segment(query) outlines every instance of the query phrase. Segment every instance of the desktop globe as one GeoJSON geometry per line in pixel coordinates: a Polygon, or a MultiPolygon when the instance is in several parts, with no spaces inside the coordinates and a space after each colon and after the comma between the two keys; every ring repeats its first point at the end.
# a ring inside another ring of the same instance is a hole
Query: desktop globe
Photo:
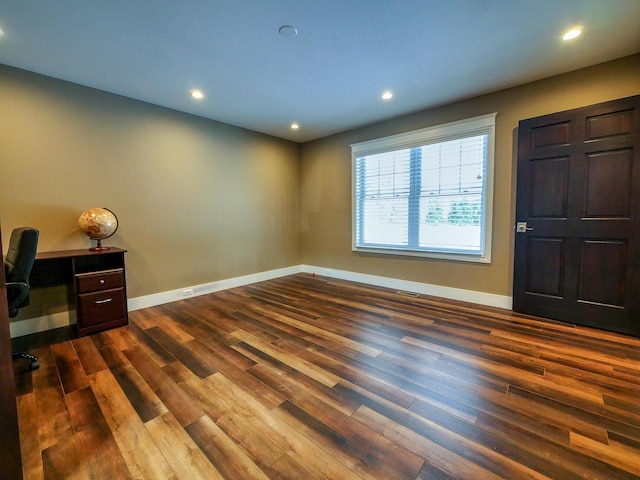
{"type": "Polygon", "coordinates": [[[92,251],[102,251],[107,250],[111,247],[102,246],[102,240],[111,237],[116,231],[118,227],[118,221],[116,215],[110,210],[106,208],[92,208],[82,213],[78,220],[79,229],[92,240],[97,240],[97,245],[88,249],[92,251]]]}

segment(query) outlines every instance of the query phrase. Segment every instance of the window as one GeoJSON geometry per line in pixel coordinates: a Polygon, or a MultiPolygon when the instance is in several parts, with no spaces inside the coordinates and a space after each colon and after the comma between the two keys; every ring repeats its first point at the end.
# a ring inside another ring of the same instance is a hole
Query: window
{"type": "Polygon", "coordinates": [[[491,226],[495,113],[461,121],[352,145],[353,189],[353,251],[400,254],[489,263],[491,248],[491,226]]]}

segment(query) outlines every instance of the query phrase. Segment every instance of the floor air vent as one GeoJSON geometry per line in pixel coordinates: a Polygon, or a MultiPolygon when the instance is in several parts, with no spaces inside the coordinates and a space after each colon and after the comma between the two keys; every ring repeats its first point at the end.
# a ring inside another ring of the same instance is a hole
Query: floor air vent
{"type": "Polygon", "coordinates": [[[399,295],[416,298],[419,297],[419,294],[414,292],[404,291],[397,291],[396,293],[399,295]]]}

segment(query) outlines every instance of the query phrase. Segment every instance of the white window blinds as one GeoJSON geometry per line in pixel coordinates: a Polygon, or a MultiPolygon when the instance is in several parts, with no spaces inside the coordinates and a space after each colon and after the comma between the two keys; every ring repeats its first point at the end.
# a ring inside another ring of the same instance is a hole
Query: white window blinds
{"type": "Polygon", "coordinates": [[[490,175],[492,171],[494,114],[365,143],[352,145],[353,159],[354,216],[354,250],[412,254],[488,262],[490,246],[490,196],[492,185],[490,175]]]}

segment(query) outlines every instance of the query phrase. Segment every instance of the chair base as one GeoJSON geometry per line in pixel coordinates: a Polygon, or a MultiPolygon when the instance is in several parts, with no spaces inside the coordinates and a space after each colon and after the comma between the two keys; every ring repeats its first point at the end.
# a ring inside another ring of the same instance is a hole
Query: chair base
{"type": "Polygon", "coordinates": [[[12,358],[15,360],[16,359],[23,358],[29,360],[30,364],[29,365],[30,370],[36,370],[41,366],[37,357],[29,353],[25,352],[18,352],[12,354],[12,358]]]}

